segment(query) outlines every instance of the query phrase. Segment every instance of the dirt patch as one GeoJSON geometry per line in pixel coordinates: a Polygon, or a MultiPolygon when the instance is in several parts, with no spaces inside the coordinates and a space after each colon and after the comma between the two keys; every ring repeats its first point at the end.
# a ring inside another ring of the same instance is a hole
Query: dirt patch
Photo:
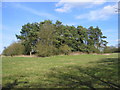
{"type": "Polygon", "coordinates": [[[73,52],[68,55],[78,55],[85,54],[87,53],[77,52],[73,52]]]}
{"type": "MultiPolygon", "coordinates": [[[[89,53],[77,52],[73,52],[68,55],[80,55],[87,54],[89,53]]],[[[97,55],[111,55],[111,53],[100,54],[96,53],[90,53],[88,54],[97,55]]]]}
{"type": "MultiPolygon", "coordinates": [[[[38,57],[35,55],[30,55],[32,56],[28,55],[17,55],[13,56],[7,56],[8,57],[38,57]]],[[[79,55],[88,54],[88,53],[77,52],[73,52],[68,55],[79,55]]],[[[100,54],[94,53],[89,53],[89,54],[98,55],[113,55],[110,53],[100,54]]],[[[3,55],[2,55],[0,56],[3,57],[7,57],[3,55]]],[[[59,55],[62,56],[64,56],[64,54],[59,55]]]]}
{"type": "Polygon", "coordinates": [[[12,57],[38,57],[34,55],[29,56],[31,55],[16,55],[12,57]]]}
{"type": "Polygon", "coordinates": [[[101,54],[104,55],[112,55],[109,53],[105,53],[107,54],[101,54]]]}

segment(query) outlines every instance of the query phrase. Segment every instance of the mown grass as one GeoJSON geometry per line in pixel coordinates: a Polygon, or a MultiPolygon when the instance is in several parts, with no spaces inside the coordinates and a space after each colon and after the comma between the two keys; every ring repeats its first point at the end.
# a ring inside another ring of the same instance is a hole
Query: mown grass
{"type": "Polygon", "coordinates": [[[119,89],[120,87],[119,88],[120,83],[118,79],[118,65],[119,61],[118,58],[118,54],[106,55],[96,55],[88,54],[90,55],[85,54],[87,55],[77,55],[71,56],[73,55],[65,56],[55,56],[43,58],[35,57],[3,57],[2,60],[2,64],[3,74],[2,79],[3,83],[3,88],[88,88],[92,89],[99,88],[115,88],[119,89]]]}

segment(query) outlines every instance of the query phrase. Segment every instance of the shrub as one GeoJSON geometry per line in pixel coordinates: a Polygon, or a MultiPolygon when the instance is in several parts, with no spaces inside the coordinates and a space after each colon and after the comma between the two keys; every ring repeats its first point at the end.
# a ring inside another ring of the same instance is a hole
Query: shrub
{"type": "Polygon", "coordinates": [[[3,50],[3,55],[10,56],[16,55],[20,55],[24,54],[25,48],[21,43],[20,43],[14,42],[16,43],[13,43],[9,46],[3,50]]]}
{"type": "Polygon", "coordinates": [[[71,51],[70,47],[69,46],[64,44],[65,45],[61,45],[59,49],[60,53],[63,54],[68,55],[71,51]]]}
{"type": "Polygon", "coordinates": [[[94,47],[93,49],[93,53],[100,53],[100,50],[94,47]]]}
{"type": "Polygon", "coordinates": [[[91,46],[87,46],[86,52],[89,53],[100,53],[100,50],[94,46],[92,44],[91,46]]]}
{"type": "Polygon", "coordinates": [[[117,48],[113,46],[108,46],[104,49],[104,53],[113,53],[119,50],[117,49],[119,48],[117,48]]]}
{"type": "Polygon", "coordinates": [[[57,49],[52,45],[43,45],[39,43],[38,45],[37,43],[36,52],[37,50],[37,55],[43,57],[55,55],[59,54],[57,53],[57,49]]]}

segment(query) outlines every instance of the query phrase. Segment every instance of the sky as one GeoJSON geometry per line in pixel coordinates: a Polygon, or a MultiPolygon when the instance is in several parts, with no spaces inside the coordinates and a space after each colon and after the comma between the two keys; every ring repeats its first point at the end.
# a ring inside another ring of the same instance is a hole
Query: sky
{"type": "Polygon", "coordinates": [[[5,47],[9,46],[9,45],[17,40],[15,34],[19,35],[22,27],[25,24],[29,23],[40,22],[48,19],[53,21],[54,23],[56,20],[60,20],[65,25],[72,25],[76,26],[81,25],[84,27],[89,28],[90,26],[94,26],[94,27],[98,26],[101,30],[103,33],[103,35],[107,36],[108,46],[116,46],[118,42],[120,39],[118,39],[118,14],[117,10],[118,6],[118,2],[106,2],[106,0],[101,0],[101,2],[95,2],[95,0],[89,0],[92,2],[68,2],[71,0],[67,0],[67,2],[62,1],[64,0],[60,0],[56,2],[2,2],[2,6],[1,4],[0,7],[2,7],[2,24],[0,26],[0,30],[3,32],[0,32],[0,37],[2,37],[2,45],[0,44],[2,47],[0,49],[0,54],[4,48],[5,47]],[[1,27],[2,25],[2,29],[1,27]]]}

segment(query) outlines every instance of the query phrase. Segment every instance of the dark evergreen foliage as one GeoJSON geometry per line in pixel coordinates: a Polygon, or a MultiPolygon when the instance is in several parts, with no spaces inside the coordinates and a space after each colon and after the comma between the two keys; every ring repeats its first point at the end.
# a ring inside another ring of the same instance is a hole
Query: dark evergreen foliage
{"type": "Polygon", "coordinates": [[[107,41],[105,40],[106,36],[103,36],[101,29],[98,26],[94,28],[93,26],[90,26],[88,29],[82,26],[76,26],[78,27],[73,26],[63,25],[62,22],[58,21],[58,20],[54,23],[53,24],[51,20],[45,20],[45,21],[38,23],[28,23],[22,26],[22,28],[20,32],[20,35],[16,35],[17,39],[19,39],[25,47],[25,54],[31,54],[36,53],[40,55],[38,56],[49,56],[56,53],[53,52],[59,52],[57,53],[56,54],[61,54],[59,53],[64,52],[64,54],[68,54],[67,53],[72,51],[73,52],[77,51],[91,53],[98,53],[102,51],[103,51],[107,44],[107,41]],[[44,54],[46,55],[43,55],[44,54]]]}

